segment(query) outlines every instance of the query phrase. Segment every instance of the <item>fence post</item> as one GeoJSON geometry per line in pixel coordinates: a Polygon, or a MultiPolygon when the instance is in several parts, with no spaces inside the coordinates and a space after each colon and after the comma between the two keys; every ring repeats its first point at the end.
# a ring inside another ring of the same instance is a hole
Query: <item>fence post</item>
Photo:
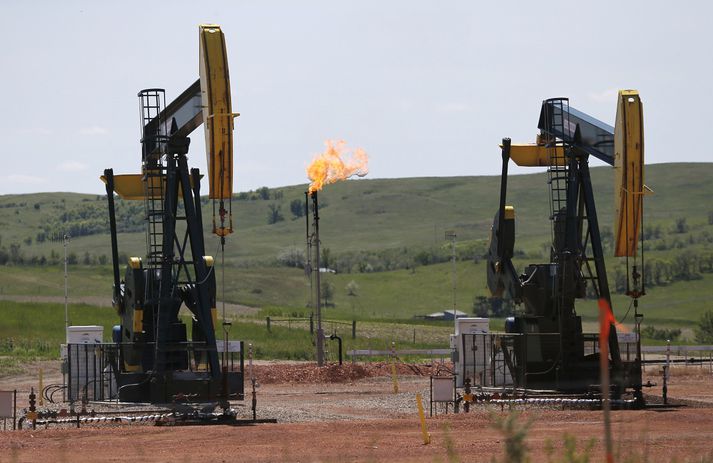
{"type": "Polygon", "coordinates": [[[390,354],[391,360],[392,373],[393,389],[393,393],[396,394],[400,391],[399,390],[397,377],[396,362],[396,354],[395,343],[396,342],[392,341],[391,346],[391,356],[390,354]]]}
{"type": "Polygon", "coordinates": [[[267,327],[267,331],[270,332],[271,332],[271,323],[270,316],[267,316],[266,319],[267,327]]]}
{"type": "Polygon", "coordinates": [[[310,334],[313,335],[314,333],[314,314],[315,313],[311,312],[309,318],[310,334]]]}
{"type": "Polygon", "coordinates": [[[352,339],[356,339],[356,320],[353,320],[352,323],[352,339]]]}

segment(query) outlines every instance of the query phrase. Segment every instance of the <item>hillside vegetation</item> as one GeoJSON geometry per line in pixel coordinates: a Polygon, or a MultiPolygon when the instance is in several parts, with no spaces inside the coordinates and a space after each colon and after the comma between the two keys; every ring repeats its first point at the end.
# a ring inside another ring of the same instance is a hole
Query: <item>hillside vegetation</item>
{"type": "MultiPolygon", "coordinates": [[[[457,272],[456,301],[458,309],[471,313],[476,299],[487,297],[482,257],[499,197],[499,177],[475,177],[387,179],[349,181],[327,186],[320,196],[320,224],[323,264],[338,271],[324,276],[330,295],[328,314],[340,318],[400,320],[453,307],[450,241],[445,240],[445,231],[457,233],[457,272]]],[[[59,296],[63,294],[63,247],[60,237],[66,233],[73,234],[68,249],[70,264],[70,296],[111,296],[111,275],[106,198],[66,192],[0,196],[0,264],[5,264],[0,275],[0,295],[32,295],[59,296]]],[[[708,298],[713,262],[713,164],[678,163],[647,166],[646,182],[656,193],[646,198],[645,223],[648,295],[641,301],[647,322],[682,328],[693,326],[704,311],[712,308],[708,298]]],[[[234,234],[227,238],[225,268],[218,268],[219,299],[265,308],[263,313],[303,315],[308,312],[309,286],[302,269],[305,244],[305,217],[301,216],[305,185],[239,193],[233,201],[234,234]]],[[[550,235],[548,195],[545,173],[511,176],[507,203],[515,205],[517,217],[516,265],[547,261],[550,235]]],[[[117,202],[120,227],[119,244],[122,257],[145,254],[141,202],[117,202]]],[[[591,169],[605,248],[610,255],[613,208],[613,177],[611,167],[596,167],[591,169]]],[[[612,257],[606,262],[613,292],[623,292],[623,262],[612,257]]],[[[203,200],[208,253],[218,255],[218,241],[210,233],[211,204],[203,200]]],[[[615,296],[615,310],[622,317],[629,303],[624,296],[615,296]]],[[[595,320],[594,304],[584,303],[580,307],[586,319],[595,320]]]]}

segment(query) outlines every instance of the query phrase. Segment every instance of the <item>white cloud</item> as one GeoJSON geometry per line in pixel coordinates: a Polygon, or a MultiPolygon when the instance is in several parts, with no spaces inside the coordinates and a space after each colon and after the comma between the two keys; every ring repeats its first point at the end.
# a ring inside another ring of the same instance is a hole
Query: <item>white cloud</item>
{"type": "Polygon", "coordinates": [[[88,166],[85,164],[77,161],[69,160],[61,163],[57,166],[57,170],[64,172],[78,172],[86,170],[88,166]]]}
{"type": "Polygon", "coordinates": [[[103,127],[95,126],[91,126],[93,127],[84,127],[79,129],[79,134],[82,135],[86,135],[90,136],[97,135],[105,135],[109,133],[109,130],[103,127]]]}
{"type": "Polygon", "coordinates": [[[588,97],[591,101],[599,103],[615,101],[618,94],[618,89],[612,88],[613,89],[608,89],[598,92],[589,92],[588,97]]]}

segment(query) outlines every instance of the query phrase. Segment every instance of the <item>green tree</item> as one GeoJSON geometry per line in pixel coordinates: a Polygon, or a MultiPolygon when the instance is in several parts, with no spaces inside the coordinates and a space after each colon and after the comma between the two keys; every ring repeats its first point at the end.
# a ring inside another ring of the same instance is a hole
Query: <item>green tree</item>
{"type": "Polygon", "coordinates": [[[16,243],[12,243],[11,245],[10,243],[10,262],[18,264],[22,264],[22,256],[20,248],[20,244],[16,243]]]}
{"type": "Polygon", "coordinates": [[[270,198],[270,191],[268,187],[265,186],[260,188],[257,191],[258,197],[262,200],[269,200],[270,198]]]}
{"type": "Polygon", "coordinates": [[[697,342],[704,344],[713,344],[713,310],[709,310],[700,317],[698,328],[695,331],[695,338],[697,342]]]}
{"type": "Polygon", "coordinates": [[[356,281],[352,280],[345,286],[345,289],[348,296],[355,297],[357,297],[360,288],[356,281]]]}
{"type": "Polygon", "coordinates": [[[682,233],[686,233],[689,229],[689,228],[686,222],[686,218],[684,217],[680,217],[675,220],[674,232],[677,233],[681,234],[682,233]]]}
{"type": "Polygon", "coordinates": [[[489,313],[491,305],[487,297],[475,295],[473,303],[473,313],[478,317],[487,317],[489,313]]]}
{"type": "Polygon", "coordinates": [[[611,228],[607,226],[603,226],[600,231],[600,237],[603,249],[605,250],[612,250],[614,243],[614,236],[611,228]]]}
{"type": "Polygon", "coordinates": [[[334,285],[330,282],[326,280],[322,280],[321,287],[321,296],[323,303],[324,307],[334,307],[335,305],[333,301],[334,293],[334,285]]]}
{"type": "Polygon", "coordinates": [[[295,218],[299,218],[303,216],[304,214],[304,203],[301,199],[296,199],[290,202],[290,209],[292,213],[295,218]]]}
{"type": "Polygon", "coordinates": [[[660,329],[653,326],[647,326],[641,329],[642,337],[658,340],[666,341],[667,340],[675,341],[680,337],[682,333],[681,329],[674,328],[668,329],[664,328],[660,329]]]}
{"type": "Polygon", "coordinates": [[[320,262],[320,266],[324,268],[331,268],[332,262],[332,258],[330,249],[327,247],[323,247],[321,250],[320,262]]]}
{"type": "Polygon", "coordinates": [[[295,246],[291,246],[282,250],[278,253],[277,260],[280,264],[284,266],[291,267],[304,268],[305,262],[305,253],[304,249],[299,248],[295,246]]]}
{"type": "Polygon", "coordinates": [[[268,224],[274,224],[284,220],[284,216],[282,215],[280,206],[274,204],[270,204],[268,212],[268,219],[267,217],[268,224]]]}

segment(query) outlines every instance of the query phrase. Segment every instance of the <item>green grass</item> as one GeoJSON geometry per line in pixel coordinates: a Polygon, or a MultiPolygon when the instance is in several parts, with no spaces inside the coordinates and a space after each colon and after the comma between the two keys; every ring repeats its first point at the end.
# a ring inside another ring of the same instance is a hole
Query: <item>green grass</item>
{"type": "MultiPolygon", "coordinates": [[[[64,272],[62,264],[55,266],[6,266],[0,274],[0,295],[54,296],[64,296],[64,272]]],[[[69,266],[68,275],[68,291],[71,296],[106,296],[109,305],[111,301],[112,271],[111,266],[92,266],[75,265],[69,266]]]]}
{"type": "MultiPolygon", "coordinates": [[[[452,308],[452,268],[450,263],[418,267],[414,270],[400,270],[376,273],[322,274],[323,278],[334,285],[334,307],[324,307],[325,317],[346,320],[370,320],[403,321],[413,317],[452,308]],[[345,287],[352,281],[356,282],[359,288],[356,296],[349,296],[345,287]]],[[[311,311],[306,307],[309,300],[309,286],[302,270],[276,267],[256,267],[250,269],[226,268],[226,301],[264,307],[264,313],[260,317],[268,315],[271,307],[279,307],[277,314],[305,316],[311,311]]],[[[702,313],[713,308],[713,302],[708,295],[713,279],[713,274],[703,274],[700,280],[683,281],[647,289],[647,295],[640,299],[640,312],[645,315],[644,324],[673,328],[691,328],[696,325],[702,313]]],[[[0,295],[33,295],[62,297],[64,293],[62,268],[14,267],[0,273],[0,295]]],[[[104,305],[110,305],[112,280],[109,267],[87,267],[79,265],[71,267],[69,276],[70,298],[84,296],[97,296],[104,305]]],[[[475,295],[486,295],[484,263],[457,262],[457,309],[470,313],[475,295]]],[[[596,301],[579,301],[577,307],[578,312],[589,324],[595,324],[598,315],[596,301]]],[[[612,297],[614,312],[619,319],[623,318],[630,304],[630,298],[616,294],[612,297]]],[[[625,324],[633,323],[633,308],[626,319],[625,324]]],[[[218,271],[219,300],[222,294],[220,283],[223,279],[218,271]]],[[[518,261],[518,267],[522,268],[524,261],[518,261]]],[[[615,262],[612,257],[609,267],[615,262]]]]}
{"type": "MultiPolygon", "coordinates": [[[[59,345],[65,342],[64,319],[64,308],[63,304],[0,301],[0,319],[4,320],[0,326],[0,376],[21,372],[23,364],[38,359],[57,359],[59,355],[59,345]]],[[[351,326],[325,320],[323,327],[327,335],[336,334],[342,337],[344,356],[349,349],[388,349],[394,340],[399,348],[428,348],[441,347],[448,342],[449,328],[443,325],[428,326],[405,325],[392,323],[358,322],[356,339],[351,339],[351,326]]],[[[290,327],[285,323],[273,323],[269,332],[264,320],[245,320],[235,319],[229,333],[230,339],[238,339],[253,344],[256,359],[267,359],[314,360],[315,347],[306,322],[294,323],[290,327]]],[[[72,325],[99,325],[104,327],[104,341],[109,343],[112,327],[120,321],[111,308],[72,304],[68,307],[70,320],[72,325]]],[[[337,343],[327,341],[328,359],[337,361],[337,343]]]]}
{"type": "MultiPolygon", "coordinates": [[[[415,178],[348,181],[327,186],[320,196],[322,205],[321,235],[323,243],[337,253],[352,251],[421,246],[442,245],[445,230],[455,230],[459,241],[486,239],[498,204],[499,176],[444,178],[415,178]]],[[[279,188],[283,196],[278,200],[233,201],[234,234],[229,237],[226,246],[226,261],[243,266],[251,263],[273,261],[281,249],[304,243],[304,218],[292,219],[289,208],[290,201],[303,198],[305,184],[279,188]],[[270,203],[279,205],[286,220],[269,226],[266,220],[270,203]]],[[[646,182],[656,193],[646,198],[646,224],[669,227],[677,217],[686,217],[689,225],[706,224],[713,194],[713,163],[676,163],[647,166],[646,182]]],[[[26,256],[64,252],[60,242],[24,245],[23,239],[35,236],[42,226],[66,211],[84,207],[105,207],[105,201],[98,196],[69,193],[41,193],[37,194],[0,196],[0,223],[3,247],[17,242],[26,256]]],[[[522,249],[536,249],[549,240],[549,211],[545,173],[512,176],[509,180],[508,202],[516,207],[518,222],[518,246],[522,249]]],[[[601,226],[613,226],[613,172],[608,166],[591,169],[601,226]]],[[[85,253],[110,256],[108,234],[73,238],[69,249],[80,257],[85,253]]],[[[144,255],[144,233],[132,233],[119,235],[120,250],[128,255],[144,255]]],[[[205,232],[210,234],[211,209],[208,204],[204,209],[205,232]]],[[[217,239],[212,236],[206,242],[207,252],[214,253],[219,247],[217,239]]],[[[496,149],[492,156],[500,155],[496,149]]]]}
{"type": "MultiPolygon", "coordinates": [[[[442,327],[418,327],[387,323],[357,323],[357,338],[351,339],[351,326],[332,324],[326,321],[323,325],[325,335],[336,334],[342,338],[344,359],[348,350],[359,349],[388,350],[394,340],[398,349],[406,348],[415,349],[442,348],[447,345],[449,330],[442,327]],[[416,343],[412,338],[413,329],[416,330],[416,343]]],[[[307,324],[293,323],[291,328],[285,323],[272,323],[270,332],[267,331],[266,323],[237,322],[233,324],[230,333],[231,339],[240,339],[253,344],[256,358],[265,359],[314,360],[315,348],[307,324]]],[[[326,340],[325,345],[328,352],[328,360],[336,362],[338,354],[337,342],[326,340]]]]}
{"type": "MultiPolygon", "coordinates": [[[[456,231],[459,246],[486,241],[498,201],[499,177],[485,177],[421,178],[347,181],[329,186],[321,194],[321,242],[335,255],[348,252],[445,247],[444,230],[456,231]]],[[[225,289],[221,267],[217,267],[218,299],[264,308],[256,320],[236,320],[232,334],[260,345],[260,355],[303,357],[312,351],[310,337],[296,327],[285,332],[278,325],[270,336],[261,324],[267,314],[308,314],[309,286],[302,270],[274,266],[277,254],[288,246],[304,247],[304,219],[291,219],[289,202],[302,197],[305,184],[281,188],[281,200],[233,201],[235,233],[228,238],[226,248],[225,289]],[[287,220],[269,226],[266,219],[270,203],[279,205],[287,220]]],[[[386,272],[322,275],[334,288],[334,307],[325,307],[325,318],[340,320],[357,319],[365,337],[355,343],[412,342],[415,328],[419,345],[446,346],[450,325],[424,325],[412,317],[451,308],[453,303],[451,264],[447,263],[386,272]],[[358,286],[357,296],[349,296],[345,288],[353,280],[358,286]]],[[[648,165],[645,181],[656,193],[646,199],[646,225],[660,226],[667,240],[678,239],[687,243],[686,249],[701,254],[713,252],[711,244],[687,244],[691,237],[713,232],[707,216],[713,209],[713,163],[648,165]],[[690,228],[685,234],[668,234],[677,217],[685,217],[690,228]]],[[[64,254],[61,242],[24,243],[65,211],[106,207],[102,197],[69,193],[45,193],[0,196],[0,248],[18,243],[23,256],[64,254]]],[[[517,210],[517,248],[529,256],[514,262],[521,270],[525,264],[544,261],[543,244],[550,241],[549,211],[545,173],[510,177],[508,200],[517,210]]],[[[709,295],[713,275],[707,274],[700,279],[647,289],[648,295],[641,299],[640,311],[645,314],[644,325],[684,329],[688,336],[703,312],[713,308],[709,295]]],[[[64,338],[62,304],[19,304],[0,300],[0,310],[9,317],[0,326],[0,337],[42,341],[56,347],[64,338]]],[[[6,266],[0,274],[0,296],[51,296],[61,299],[64,293],[64,278],[61,264],[41,267],[6,266]]],[[[71,265],[68,279],[70,299],[93,297],[91,304],[110,306],[112,278],[110,265],[71,265]]],[[[462,261],[457,264],[456,308],[470,313],[474,297],[486,295],[484,264],[462,261]]],[[[603,166],[591,170],[601,226],[612,228],[612,170],[603,166]]],[[[107,337],[117,318],[110,308],[71,305],[72,323],[105,325],[107,337]]],[[[84,253],[109,256],[109,238],[107,234],[73,238],[68,249],[81,259],[84,253]]],[[[120,251],[127,255],[144,255],[144,233],[119,234],[120,251]]],[[[588,330],[596,329],[597,310],[595,301],[583,301],[577,306],[588,330]]],[[[218,255],[218,240],[209,234],[211,207],[204,207],[208,254],[218,255]]],[[[626,296],[614,295],[615,316],[622,319],[630,304],[626,296]]],[[[647,259],[671,260],[679,250],[647,251],[647,259]]],[[[607,258],[610,283],[618,260],[607,258]]],[[[634,313],[630,313],[625,324],[631,325],[634,313]]],[[[493,329],[502,322],[493,320],[493,329]]]]}
{"type": "MultiPolygon", "coordinates": [[[[0,339],[29,340],[41,340],[46,343],[56,346],[55,356],[59,353],[59,344],[65,341],[64,304],[41,304],[0,301],[0,310],[2,322],[0,326],[0,339]]],[[[111,308],[95,307],[83,304],[70,304],[68,310],[71,325],[99,325],[104,327],[105,340],[109,339],[112,327],[118,319],[117,315],[111,308]]]]}
{"type": "MultiPolygon", "coordinates": [[[[23,371],[23,364],[39,359],[59,359],[59,345],[65,342],[64,304],[37,304],[0,301],[0,366],[0,376],[15,374],[23,371]]],[[[112,309],[95,307],[82,304],[68,306],[71,324],[78,325],[99,325],[104,326],[105,341],[110,336],[111,328],[116,323],[117,317],[112,309]]]]}

